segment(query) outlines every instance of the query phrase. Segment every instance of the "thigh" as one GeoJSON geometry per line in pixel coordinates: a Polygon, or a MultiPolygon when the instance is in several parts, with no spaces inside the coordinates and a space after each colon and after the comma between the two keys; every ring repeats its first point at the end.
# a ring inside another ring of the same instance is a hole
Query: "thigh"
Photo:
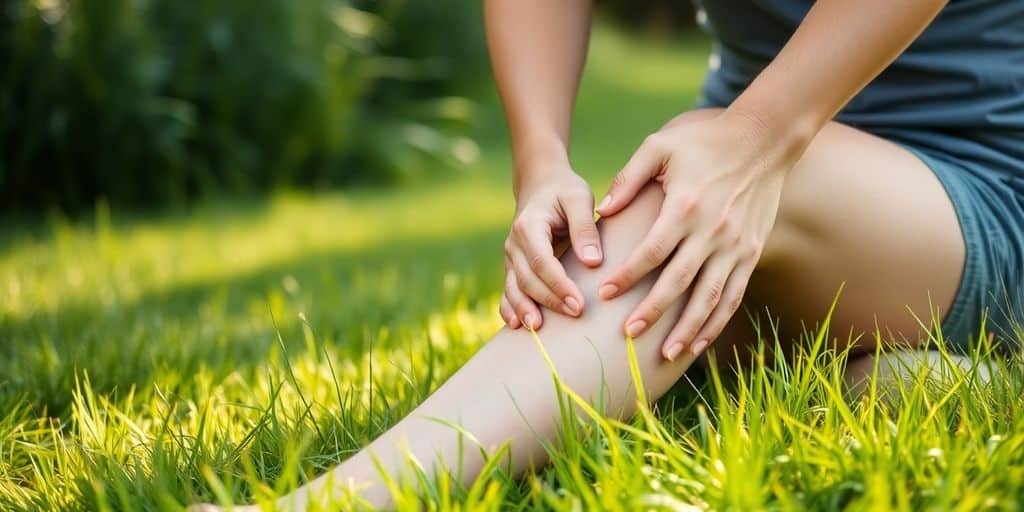
{"type": "Polygon", "coordinates": [[[821,321],[842,288],[830,329],[840,346],[853,341],[855,351],[873,351],[877,342],[914,346],[924,339],[922,327],[939,321],[952,304],[960,282],[965,256],[964,241],[952,203],[934,173],[909,151],[884,139],[838,123],[831,123],[819,133],[785,181],[778,219],[762,259],[747,291],[747,309],[765,310],[778,318],[781,340],[790,340],[821,321]]]}
{"type": "MultiPolygon", "coordinates": [[[[821,323],[838,294],[838,304],[830,328],[839,345],[854,341],[854,351],[873,351],[880,337],[882,342],[913,346],[921,342],[924,329],[943,318],[957,294],[965,259],[965,241],[952,203],[935,174],[916,156],[895,143],[834,121],[826,126],[816,137],[786,179],[776,223],[744,301],[745,311],[759,315],[766,313],[778,326],[784,344],[821,323]]],[[[754,336],[748,318],[740,312],[715,346],[719,349],[738,344],[747,345],[754,336]]],[[[716,115],[720,111],[708,108],[679,115],[671,123],[689,122],[716,115]]]]}

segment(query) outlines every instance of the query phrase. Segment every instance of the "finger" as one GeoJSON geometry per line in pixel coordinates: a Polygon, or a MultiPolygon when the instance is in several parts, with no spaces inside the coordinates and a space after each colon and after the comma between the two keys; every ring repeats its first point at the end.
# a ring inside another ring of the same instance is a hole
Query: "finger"
{"type": "Polygon", "coordinates": [[[517,316],[526,327],[536,330],[541,326],[543,319],[540,311],[535,302],[523,293],[519,287],[515,273],[510,271],[507,275],[506,282],[506,295],[517,316]]]}
{"type": "Polygon", "coordinates": [[[521,245],[520,258],[513,258],[513,264],[517,265],[517,271],[530,276],[517,276],[522,291],[537,301],[556,311],[561,311],[571,316],[578,316],[582,311],[584,302],[582,294],[574,283],[567,275],[562,264],[554,255],[551,238],[539,231],[534,231],[520,234],[521,245]],[[538,286],[534,278],[541,282],[543,286],[538,286]],[[523,277],[528,278],[528,282],[524,282],[523,277]],[[534,295],[534,291],[544,297],[534,295]]]}
{"type": "Polygon", "coordinates": [[[691,354],[698,355],[714,341],[722,332],[742,304],[743,298],[751,276],[756,266],[756,261],[739,265],[729,278],[724,289],[721,301],[695,337],[695,341],[690,347],[691,354]]]}
{"type": "Polygon", "coordinates": [[[593,198],[589,191],[585,191],[566,195],[559,200],[568,223],[570,237],[574,251],[581,262],[590,267],[598,266],[602,260],[602,250],[594,216],[593,198]]]}
{"type": "Polygon", "coordinates": [[[507,297],[507,295],[503,295],[500,302],[499,311],[500,315],[509,327],[514,330],[519,328],[521,324],[515,311],[507,297]]]}
{"type": "Polygon", "coordinates": [[[516,281],[520,290],[532,300],[554,311],[561,311],[574,317],[569,311],[568,307],[558,295],[550,289],[546,283],[536,274],[523,253],[519,252],[513,256],[513,264],[516,269],[516,281]]]}
{"type": "Polygon", "coordinates": [[[662,346],[662,353],[666,359],[672,360],[682,352],[693,340],[701,326],[703,326],[713,310],[717,307],[724,291],[725,284],[735,267],[735,260],[730,257],[716,257],[709,258],[700,272],[696,286],[684,307],[683,312],[678,322],[669,334],[662,346]]]}
{"type": "Polygon", "coordinates": [[[599,289],[599,296],[603,299],[611,299],[623,293],[646,275],[665,261],[677,247],[687,231],[681,215],[677,214],[675,207],[667,201],[662,207],[661,212],[642,242],[631,252],[626,261],[609,275],[602,283],[599,289]]]}
{"type": "Polygon", "coordinates": [[[691,237],[685,241],[663,270],[648,294],[626,319],[626,332],[634,337],[638,336],[657,321],[690,286],[710,253],[709,245],[702,240],[691,237]]]}
{"type": "Polygon", "coordinates": [[[609,190],[598,207],[597,212],[603,216],[610,216],[620,211],[631,202],[642,187],[661,171],[667,152],[663,150],[664,146],[662,139],[663,135],[656,133],[647,137],[623,168],[615,177],[609,190]]]}

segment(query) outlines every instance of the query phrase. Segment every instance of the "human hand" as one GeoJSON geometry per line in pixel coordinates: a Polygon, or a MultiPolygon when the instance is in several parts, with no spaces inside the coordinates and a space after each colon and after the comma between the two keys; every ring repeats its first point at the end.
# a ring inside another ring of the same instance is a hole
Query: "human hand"
{"type": "Polygon", "coordinates": [[[540,328],[544,320],[538,305],[575,317],[583,313],[584,299],[578,287],[567,275],[555,252],[555,244],[568,235],[576,255],[584,265],[592,267],[600,265],[602,258],[601,246],[594,218],[593,195],[587,182],[573,172],[566,161],[535,170],[529,175],[537,177],[516,187],[517,207],[514,221],[505,245],[506,284],[500,307],[501,316],[511,328],[516,329],[524,325],[533,329],[540,328]]]}
{"type": "Polygon", "coordinates": [[[661,183],[666,196],[659,215],[640,245],[628,256],[627,260],[603,280],[598,295],[605,300],[622,294],[657,266],[666,265],[649,293],[625,320],[625,331],[635,337],[654,324],[678,297],[694,286],[681,315],[662,345],[662,355],[671,361],[686,348],[699,355],[720,333],[741,304],[745,289],[760,257],[777,214],[785,173],[794,165],[803,149],[774,143],[765,126],[755,118],[726,110],[711,119],[671,124],[647,138],[619,174],[597,212],[603,216],[614,215],[628,205],[640,189],[652,179],[661,183]]]}

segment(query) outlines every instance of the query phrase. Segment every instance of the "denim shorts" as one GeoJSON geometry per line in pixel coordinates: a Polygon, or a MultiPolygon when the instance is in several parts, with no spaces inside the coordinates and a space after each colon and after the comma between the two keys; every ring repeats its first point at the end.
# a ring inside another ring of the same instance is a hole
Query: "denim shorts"
{"type": "Polygon", "coordinates": [[[951,134],[919,131],[886,132],[878,134],[903,146],[923,161],[935,174],[947,192],[956,211],[966,248],[966,257],[960,284],[952,305],[941,324],[941,331],[948,347],[966,354],[979,337],[992,338],[997,349],[1005,353],[1017,349],[1024,338],[1021,326],[1024,319],[1024,134],[1010,134],[1009,139],[1000,136],[960,137],[951,134]],[[1019,148],[1021,155],[1013,154],[1019,148]]]}

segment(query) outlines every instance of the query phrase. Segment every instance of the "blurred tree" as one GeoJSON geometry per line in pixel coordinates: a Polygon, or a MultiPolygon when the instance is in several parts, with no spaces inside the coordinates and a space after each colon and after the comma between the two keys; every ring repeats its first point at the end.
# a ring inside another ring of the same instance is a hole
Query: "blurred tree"
{"type": "Polygon", "coordinates": [[[456,96],[459,83],[484,70],[478,6],[471,0],[353,2],[348,0],[216,0],[181,2],[170,0],[0,0],[0,137],[0,209],[37,210],[42,204],[71,209],[89,206],[100,196],[117,203],[146,205],[187,200],[203,193],[253,192],[281,185],[342,185],[358,181],[392,182],[428,168],[424,158],[465,160],[473,154],[473,143],[462,136],[472,114],[472,103],[456,96]]]}
{"type": "Polygon", "coordinates": [[[597,6],[602,12],[620,23],[632,28],[656,35],[668,35],[683,29],[695,27],[695,8],[692,0],[597,0],[597,6]]]}

